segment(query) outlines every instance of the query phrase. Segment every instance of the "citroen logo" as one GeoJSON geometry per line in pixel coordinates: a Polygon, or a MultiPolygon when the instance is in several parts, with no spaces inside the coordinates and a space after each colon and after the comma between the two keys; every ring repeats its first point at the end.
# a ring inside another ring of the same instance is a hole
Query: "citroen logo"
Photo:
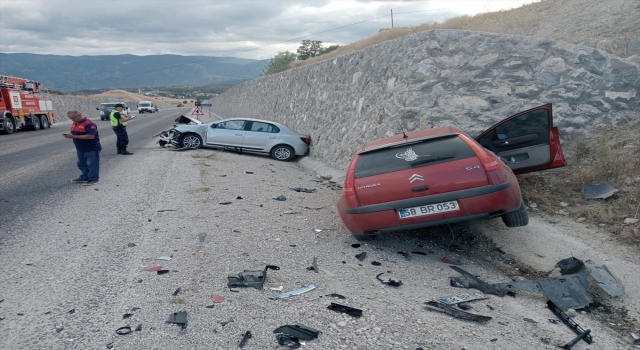
{"type": "Polygon", "coordinates": [[[424,181],[424,177],[418,174],[413,174],[409,179],[411,184],[412,183],[415,181],[424,181]]]}

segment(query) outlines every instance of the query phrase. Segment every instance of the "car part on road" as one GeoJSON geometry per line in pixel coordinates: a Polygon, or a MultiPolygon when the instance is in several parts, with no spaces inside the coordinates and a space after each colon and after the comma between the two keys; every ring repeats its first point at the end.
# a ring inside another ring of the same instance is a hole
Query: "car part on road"
{"type": "Polygon", "coordinates": [[[222,303],[224,301],[224,297],[219,295],[216,295],[212,296],[212,301],[216,303],[222,303]]]}
{"type": "Polygon", "coordinates": [[[452,284],[457,283],[461,285],[465,288],[472,288],[477,289],[483,292],[483,293],[492,294],[502,297],[505,295],[505,292],[500,290],[493,286],[485,282],[459,267],[455,266],[451,266],[449,267],[461,274],[463,276],[453,278],[451,281],[452,284]]]}
{"type": "Polygon", "coordinates": [[[359,261],[363,261],[366,257],[367,253],[366,252],[362,252],[362,253],[355,255],[355,259],[356,257],[359,261]]]}
{"type": "Polygon", "coordinates": [[[234,320],[232,319],[227,320],[229,321],[221,321],[220,323],[221,327],[222,325],[223,327],[232,322],[234,322],[234,320]]]}
{"type": "Polygon", "coordinates": [[[358,248],[362,245],[360,244],[359,244],[355,243],[357,244],[352,244],[351,247],[354,248],[358,248]]]}
{"type": "Polygon", "coordinates": [[[250,331],[246,331],[240,343],[239,344],[239,348],[243,348],[246,344],[248,340],[252,337],[252,335],[250,331]]]}
{"type": "Polygon", "coordinates": [[[338,312],[347,314],[356,318],[358,318],[362,316],[362,310],[343,305],[335,303],[332,302],[328,307],[327,305],[327,309],[338,312]]]}
{"type": "Polygon", "coordinates": [[[244,287],[252,287],[260,290],[263,289],[264,282],[266,281],[266,272],[268,269],[275,270],[279,270],[280,267],[272,265],[266,265],[264,269],[259,271],[245,270],[243,272],[236,274],[228,275],[228,284],[227,284],[229,288],[244,287]]]}
{"type": "Polygon", "coordinates": [[[615,188],[608,183],[604,182],[599,184],[588,184],[584,186],[584,191],[586,199],[606,199],[614,195],[619,190],[615,188]]]}
{"type": "Polygon", "coordinates": [[[448,256],[444,256],[441,260],[443,262],[447,264],[456,265],[461,265],[462,263],[458,260],[454,258],[448,256]]]}
{"type": "Polygon", "coordinates": [[[488,299],[488,298],[485,294],[478,292],[474,292],[472,293],[468,293],[439,298],[439,301],[447,304],[452,305],[460,303],[465,302],[488,299]]]}
{"type": "Polygon", "coordinates": [[[286,197],[284,195],[280,195],[274,198],[272,199],[279,201],[286,201],[286,197]]]}
{"type": "Polygon", "coordinates": [[[213,309],[215,306],[215,304],[211,304],[211,305],[204,306],[207,308],[213,309]]]}
{"type": "Polygon", "coordinates": [[[298,295],[312,290],[316,288],[315,284],[310,284],[309,286],[298,289],[292,291],[279,294],[276,296],[280,299],[286,298],[294,295],[298,295]]]}
{"type": "Polygon", "coordinates": [[[161,256],[157,258],[156,259],[156,260],[160,260],[169,261],[171,260],[171,257],[167,256],[161,256]]]}
{"type": "Polygon", "coordinates": [[[289,188],[292,190],[298,192],[311,193],[316,192],[316,189],[310,189],[299,187],[297,188],[289,188]]]}
{"type": "Polygon", "coordinates": [[[492,317],[474,314],[470,313],[460,310],[456,309],[449,305],[435,301],[429,301],[424,303],[426,308],[429,310],[444,313],[460,319],[482,323],[484,323],[492,319],[492,317]]]}
{"type": "Polygon", "coordinates": [[[528,318],[523,318],[523,320],[530,323],[537,324],[538,322],[532,319],[528,318]]]}
{"type": "Polygon", "coordinates": [[[299,348],[301,344],[300,345],[299,339],[285,334],[276,334],[276,339],[279,345],[284,346],[290,349],[294,349],[299,348]]]}
{"type": "Polygon", "coordinates": [[[198,238],[200,242],[204,242],[207,235],[207,233],[199,233],[198,236],[198,238]]]}
{"type": "Polygon", "coordinates": [[[581,334],[577,336],[571,341],[563,346],[563,349],[570,349],[575,345],[581,340],[590,335],[591,331],[592,330],[588,329],[586,331],[581,334]]]}
{"type": "Polygon", "coordinates": [[[275,329],[272,333],[279,334],[284,334],[291,337],[296,338],[299,340],[308,341],[317,338],[320,333],[320,331],[300,324],[293,325],[287,325],[281,326],[275,329]]]}
{"type": "Polygon", "coordinates": [[[125,327],[121,327],[116,330],[116,334],[121,335],[127,335],[133,332],[130,326],[123,326],[125,327]]]}
{"type": "Polygon", "coordinates": [[[221,202],[218,204],[223,205],[228,205],[233,203],[231,202],[221,202]]]}
{"type": "Polygon", "coordinates": [[[400,280],[389,278],[389,279],[385,281],[380,278],[381,275],[385,273],[381,273],[376,276],[376,277],[381,283],[389,285],[389,286],[398,287],[402,285],[402,281],[400,280]]]}
{"type": "Polygon", "coordinates": [[[554,267],[559,268],[562,275],[573,274],[583,272],[585,269],[585,263],[580,260],[574,257],[563,259],[557,262],[554,267]]]}
{"type": "Polygon", "coordinates": [[[123,315],[123,319],[126,319],[131,317],[132,316],[134,315],[130,313],[126,313],[123,315]]]}
{"type": "Polygon", "coordinates": [[[381,266],[381,263],[377,261],[373,261],[370,263],[374,266],[381,266]]]}
{"type": "Polygon", "coordinates": [[[171,314],[169,318],[166,322],[171,324],[175,324],[181,326],[182,328],[186,328],[188,323],[187,318],[187,312],[185,311],[182,311],[171,314]]]}
{"type": "Polygon", "coordinates": [[[151,267],[147,267],[143,270],[151,272],[156,272],[162,270],[162,266],[149,266],[151,267]]]}
{"type": "MultiPolygon", "coordinates": [[[[585,330],[572,319],[560,308],[552,301],[550,299],[547,303],[548,308],[566,325],[577,335],[581,335],[585,333],[585,330]]],[[[582,338],[589,344],[592,344],[593,339],[592,339],[591,335],[587,334],[582,338]]]]}
{"type": "Polygon", "coordinates": [[[318,267],[317,264],[317,257],[314,256],[312,264],[313,270],[314,271],[317,273],[319,273],[318,267]]]}
{"type": "Polygon", "coordinates": [[[140,324],[133,330],[136,331],[142,331],[142,324],[140,324]]]}
{"type": "Polygon", "coordinates": [[[613,297],[621,296],[624,292],[624,286],[621,281],[610,271],[606,265],[598,267],[587,263],[585,264],[586,268],[589,272],[596,282],[598,287],[604,291],[609,295],[613,297]]]}
{"type": "Polygon", "coordinates": [[[158,273],[156,274],[161,275],[166,274],[170,272],[170,270],[160,270],[156,272],[158,273]]]}
{"type": "Polygon", "coordinates": [[[410,253],[414,254],[426,256],[427,254],[427,253],[420,251],[413,251],[410,253]]]}
{"type": "Polygon", "coordinates": [[[181,292],[181,287],[179,287],[174,291],[175,292],[171,295],[176,296],[181,292]]]}
{"type": "Polygon", "coordinates": [[[328,296],[340,299],[346,299],[346,297],[340,294],[333,293],[331,294],[325,295],[328,296]]]}

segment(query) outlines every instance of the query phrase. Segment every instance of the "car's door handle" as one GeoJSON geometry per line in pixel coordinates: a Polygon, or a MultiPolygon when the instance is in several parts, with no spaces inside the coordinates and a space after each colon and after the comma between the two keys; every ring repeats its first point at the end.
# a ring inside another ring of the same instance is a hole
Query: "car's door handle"
{"type": "Polygon", "coordinates": [[[243,134],[241,133],[239,134],[234,134],[237,136],[243,136],[243,134]]]}
{"type": "Polygon", "coordinates": [[[419,192],[429,190],[429,186],[425,185],[421,186],[419,186],[412,188],[412,192],[419,192]]]}

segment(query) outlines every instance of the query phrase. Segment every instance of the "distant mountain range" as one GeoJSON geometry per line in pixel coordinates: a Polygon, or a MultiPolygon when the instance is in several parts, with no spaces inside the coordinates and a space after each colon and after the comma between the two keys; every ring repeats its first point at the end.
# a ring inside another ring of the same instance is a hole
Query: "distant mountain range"
{"type": "Polygon", "coordinates": [[[132,55],[72,56],[28,54],[21,53],[0,53],[0,74],[20,77],[40,81],[46,88],[68,92],[88,89],[103,88],[149,87],[173,85],[197,85],[231,83],[237,83],[259,77],[269,60],[258,60],[228,57],[161,55],[138,56],[132,55]]]}

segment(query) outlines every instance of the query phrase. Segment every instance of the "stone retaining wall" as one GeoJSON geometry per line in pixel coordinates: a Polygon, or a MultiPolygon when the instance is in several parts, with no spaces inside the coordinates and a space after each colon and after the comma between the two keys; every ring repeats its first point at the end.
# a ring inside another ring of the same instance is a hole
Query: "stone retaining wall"
{"type": "Polygon", "coordinates": [[[345,170],[355,150],[365,142],[401,132],[401,128],[408,131],[445,125],[456,125],[474,136],[500,120],[523,110],[547,103],[553,103],[555,125],[559,127],[564,142],[589,136],[596,127],[604,125],[618,127],[639,118],[640,107],[637,96],[640,89],[640,67],[632,61],[611,56],[592,48],[532,37],[490,34],[456,30],[422,32],[385,42],[329,60],[250,81],[233,87],[212,100],[214,112],[222,116],[256,117],[280,122],[299,132],[311,134],[313,141],[311,155],[337,169],[345,170]]]}

